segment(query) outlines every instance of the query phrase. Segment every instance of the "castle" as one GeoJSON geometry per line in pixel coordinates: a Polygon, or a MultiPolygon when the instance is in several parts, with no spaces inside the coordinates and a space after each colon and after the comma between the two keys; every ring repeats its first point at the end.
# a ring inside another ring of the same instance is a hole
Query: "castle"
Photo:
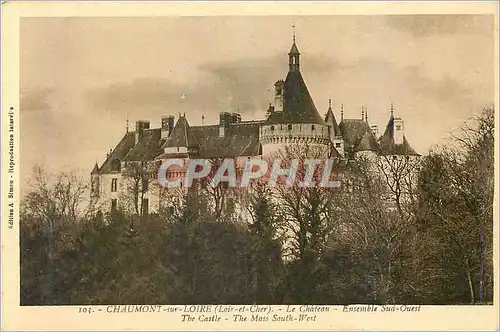
{"type": "MultiPolygon", "coordinates": [[[[379,136],[377,125],[369,125],[367,112],[363,109],[360,119],[345,119],[342,106],[339,122],[335,116],[330,103],[326,114],[323,118],[316,108],[300,71],[300,54],[294,38],[293,44],[288,54],[289,70],[285,80],[278,80],[275,84],[275,92],[274,103],[270,103],[265,120],[251,121],[244,121],[239,113],[221,112],[219,116],[219,124],[211,125],[191,126],[185,115],[180,115],[176,122],[172,115],[161,117],[161,128],[150,128],[150,121],[136,121],[135,131],[127,131],[115,148],[108,155],[101,167],[96,163],[91,173],[91,197],[94,206],[102,210],[116,209],[120,205],[121,194],[126,188],[124,181],[124,171],[134,163],[153,163],[172,158],[232,158],[244,160],[250,157],[263,156],[274,153],[284,146],[290,144],[303,144],[322,147],[328,150],[329,155],[340,160],[351,160],[360,155],[420,156],[409,144],[404,134],[404,124],[402,118],[395,118],[392,103],[390,117],[383,134],[379,136]]],[[[158,196],[151,187],[144,183],[141,187],[141,214],[157,210],[161,202],[158,196]]]]}

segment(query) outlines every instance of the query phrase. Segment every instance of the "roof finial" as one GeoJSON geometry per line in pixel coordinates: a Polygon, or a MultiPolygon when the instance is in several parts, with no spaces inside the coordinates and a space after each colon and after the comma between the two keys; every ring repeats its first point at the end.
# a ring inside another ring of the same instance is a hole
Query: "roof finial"
{"type": "Polygon", "coordinates": [[[364,115],[364,106],[361,106],[361,120],[364,120],[365,116],[364,115]]]}
{"type": "Polygon", "coordinates": [[[293,43],[295,44],[296,39],[295,28],[295,23],[294,23],[291,25],[293,29],[293,43]]]}
{"type": "Polygon", "coordinates": [[[205,117],[203,113],[201,119],[202,117],[202,125],[205,125],[205,117]]]}
{"type": "Polygon", "coordinates": [[[329,98],[329,108],[331,108],[331,98],[329,98]]]}
{"type": "Polygon", "coordinates": [[[365,107],[365,122],[368,123],[368,112],[366,104],[365,107]]]}
{"type": "Polygon", "coordinates": [[[391,107],[390,112],[391,110],[391,117],[393,115],[394,107],[392,100],[391,102],[391,107]]]}
{"type": "Polygon", "coordinates": [[[344,106],[345,105],[341,104],[341,120],[343,120],[344,114],[344,106]]]}

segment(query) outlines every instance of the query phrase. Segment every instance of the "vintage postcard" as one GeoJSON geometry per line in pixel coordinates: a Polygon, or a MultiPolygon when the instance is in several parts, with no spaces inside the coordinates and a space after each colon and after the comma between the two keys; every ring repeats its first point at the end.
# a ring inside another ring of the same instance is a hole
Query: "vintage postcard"
{"type": "Polygon", "coordinates": [[[398,330],[498,330],[498,2],[34,2],[2,2],[2,180],[1,271],[2,329],[8,330],[398,330]]]}

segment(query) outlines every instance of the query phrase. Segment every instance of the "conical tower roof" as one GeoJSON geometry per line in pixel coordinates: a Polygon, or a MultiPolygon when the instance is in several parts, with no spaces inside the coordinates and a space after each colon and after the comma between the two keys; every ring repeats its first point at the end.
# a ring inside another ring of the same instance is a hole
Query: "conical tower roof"
{"type": "Polygon", "coordinates": [[[96,162],[91,172],[91,175],[98,174],[99,172],[99,168],[97,162],[96,162]]]}
{"type": "Polygon", "coordinates": [[[334,115],[333,111],[331,107],[331,98],[329,101],[329,107],[326,114],[325,118],[325,122],[332,127],[333,132],[334,130],[334,135],[337,136],[341,135],[340,130],[340,129],[334,115]]]}

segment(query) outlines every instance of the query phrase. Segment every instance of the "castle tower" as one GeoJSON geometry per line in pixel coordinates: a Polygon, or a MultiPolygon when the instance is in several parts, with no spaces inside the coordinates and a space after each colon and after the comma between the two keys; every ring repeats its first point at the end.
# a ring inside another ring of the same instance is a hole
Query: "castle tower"
{"type": "Polygon", "coordinates": [[[261,127],[259,133],[262,146],[262,152],[264,156],[274,154],[288,144],[304,144],[310,146],[317,146],[326,150],[330,147],[330,131],[328,125],[318,112],[311,97],[300,71],[300,53],[296,44],[294,35],[292,47],[288,54],[289,58],[289,70],[286,79],[278,81],[275,85],[276,90],[275,99],[274,112],[271,112],[266,121],[261,127]]]}
{"type": "Polygon", "coordinates": [[[338,153],[343,157],[344,155],[344,142],[339,126],[337,122],[331,106],[331,99],[329,99],[329,107],[325,117],[325,121],[329,127],[330,133],[330,141],[332,142],[333,146],[338,153]]]}

